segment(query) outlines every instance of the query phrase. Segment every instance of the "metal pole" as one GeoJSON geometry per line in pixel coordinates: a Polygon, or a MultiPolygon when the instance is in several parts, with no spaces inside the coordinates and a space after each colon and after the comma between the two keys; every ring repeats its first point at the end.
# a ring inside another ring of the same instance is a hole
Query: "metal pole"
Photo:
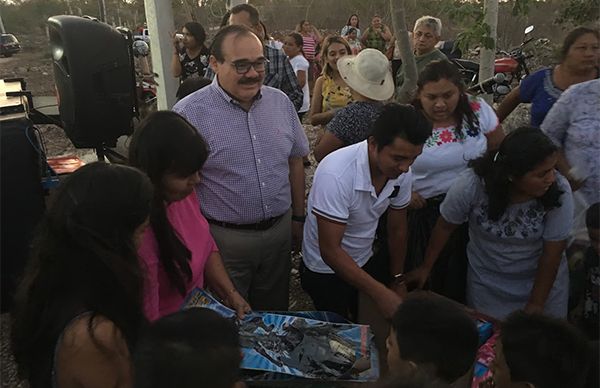
{"type": "Polygon", "coordinates": [[[159,110],[167,110],[172,108],[176,101],[175,96],[178,85],[178,80],[172,74],[170,70],[173,53],[173,46],[171,32],[175,30],[173,18],[173,9],[170,1],[162,0],[144,0],[147,27],[150,33],[150,41],[152,65],[152,71],[158,74],[157,99],[157,106],[159,110]]]}
{"type": "Polygon", "coordinates": [[[100,19],[101,21],[106,23],[106,7],[105,0],[98,0],[99,6],[100,15],[100,19]]]}
{"type": "Polygon", "coordinates": [[[2,33],[6,33],[2,19],[1,12],[0,13],[0,32],[2,33]]]}

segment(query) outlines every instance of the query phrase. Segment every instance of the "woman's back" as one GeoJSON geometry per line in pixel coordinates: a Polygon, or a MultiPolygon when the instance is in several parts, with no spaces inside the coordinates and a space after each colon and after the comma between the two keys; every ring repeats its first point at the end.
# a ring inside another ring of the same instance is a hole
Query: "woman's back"
{"type": "MultiPolygon", "coordinates": [[[[150,181],[137,170],[128,167],[98,163],[93,163],[79,169],[62,183],[37,233],[31,257],[18,291],[12,327],[12,344],[21,377],[29,379],[32,388],[52,386],[55,354],[61,356],[61,344],[85,344],[79,331],[71,332],[72,328],[87,328],[88,339],[102,352],[115,350],[104,346],[103,329],[96,335],[98,328],[102,329],[107,326],[84,325],[81,321],[87,311],[99,319],[87,322],[107,322],[115,332],[120,332],[130,348],[135,342],[138,330],[144,321],[141,306],[141,273],[135,252],[135,240],[145,227],[152,191],[150,181]]],[[[96,362],[90,362],[79,349],[67,366],[77,372],[77,387],[98,386],[94,375],[96,362]]],[[[59,363],[56,372],[59,376],[67,364],[59,363]]],[[[114,340],[106,344],[116,345],[114,340]]]]}

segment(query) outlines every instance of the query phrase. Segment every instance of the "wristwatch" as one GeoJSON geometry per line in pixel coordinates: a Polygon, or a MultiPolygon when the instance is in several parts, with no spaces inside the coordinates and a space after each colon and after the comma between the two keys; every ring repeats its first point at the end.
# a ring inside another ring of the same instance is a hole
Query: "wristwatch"
{"type": "Polygon", "coordinates": [[[292,215],[292,221],[301,222],[299,223],[304,223],[306,218],[306,216],[304,215],[300,216],[296,215],[292,215]]]}

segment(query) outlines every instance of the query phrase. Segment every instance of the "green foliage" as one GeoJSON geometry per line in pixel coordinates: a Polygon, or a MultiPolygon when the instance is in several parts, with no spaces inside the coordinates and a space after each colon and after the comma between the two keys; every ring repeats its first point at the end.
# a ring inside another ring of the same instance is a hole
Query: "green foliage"
{"type": "Polygon", "coordinates": [[[464,2],[455,0],[455,1],[444,3],[443,4],[440,10],[443,13],[447,14],[450,19],[458,23],[467,25],[477,20],[482,20],[483,16],[483,5],[481,1],[473,2],[464,2]]]}
{"type": "MultiPolygon", "coordinates": [[[[464,2],[459,0],[455,0],[451,3],[448,3],[442,8],[452,20],[463,26],[467,26],[464,30],[457,35],[456,44],[462,51],[467,51],[469,47],[478,46],[488,49],[494,50],[497,46],[495,40],[490,36],[491,30],[489,25],[484,22],[483,3],[481,0],[470,2],[464,2]]],[[[511,0],[509,5],[511,6],[511,14],[515,16],[528,14],[530,9],[531,0],[511,0]]],[[[591,0],[595,2],[600,0],[591,0]]]]}
{"type": "Polygon", "coordinates": [[[576,24],[574,25],[584,24],[588,22],[598,21],[600,10],[600,0],[569,0],[568,2],[564,2],[555,21],[560,24],[569,23],[576,24]]]}
{"type": "Polygon", "coordinates": [[[494,50],[496,46],[495,40],[490,36],[491,30],[490,26],[482,20],[483,16],[482,15],[480,20],[479,20],[469,28],[458,34],[456,40],[456,44],[462,51],[466,51],[473,45],[479,45],[484,48],[494,50]]]}

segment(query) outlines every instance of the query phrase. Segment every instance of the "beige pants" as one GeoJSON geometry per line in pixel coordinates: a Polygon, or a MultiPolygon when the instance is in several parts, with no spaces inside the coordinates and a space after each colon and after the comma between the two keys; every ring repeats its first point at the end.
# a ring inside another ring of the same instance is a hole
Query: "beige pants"
{"type": "Polygon", "coordinates": [[[231,229],[210,224],[210,231],[219,249],[225,266],[231,278],[239,293],[246,298],[254,310],[262,310],[283,311],[288,310],[289,286],[291,263],[291,210],[289,210],[277,223],[267,230],[261,231],[231,229]]]}

